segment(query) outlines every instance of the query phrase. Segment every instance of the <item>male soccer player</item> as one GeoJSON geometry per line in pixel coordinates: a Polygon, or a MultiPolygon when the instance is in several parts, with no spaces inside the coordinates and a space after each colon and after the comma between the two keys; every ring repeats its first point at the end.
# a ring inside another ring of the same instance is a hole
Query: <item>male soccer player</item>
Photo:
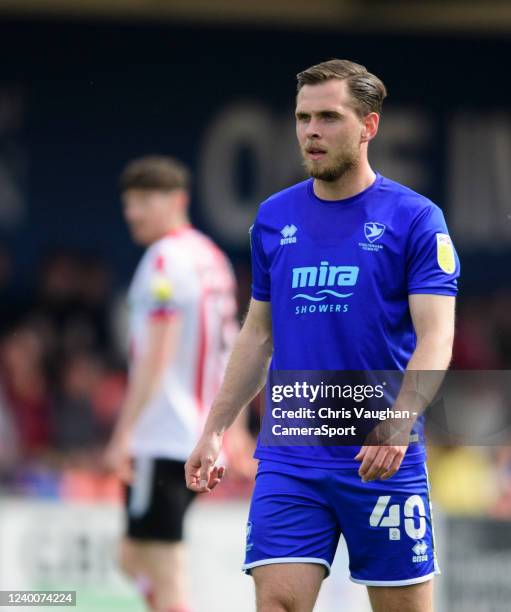
{"type": "Polygon", "coordinates": [[[121,547],[121,565],[144,592],[152,610],[159,612],[183,612],[189,610],[184,575],[183,517],[194,495],[183,483],[184,462],[200,436],[207,412],[219,388],[226,361],[237,331],[234,277],[227,259],[213,242],[190,225],[187,212],[189,200],[189,172],[179,161],[163,157],[146,157],[130,162],[122,174],[120,182],[125,218],[135,241],[148,247],[136,271],[129,292],[131,348],[129,385],[119,419],[106,455],[107,462],[128,483],[126,489],[127,532],[121,547]]]}
{"type": "MultiPolygon", "coordinates": [[[[368,144],[377,134],[385,88],[381,80],[356,63],[345,60],[330,60],[299,73],[296,103],[296,131],[304,162],[311,178],[274,195],[261,205],[252,230],[253,289],[249,312],[230,359],[224,383],[210,413],[202,437],[186,464],[187,484],[192,491],[207,492],[220,482],[216,462],[225,430],[264,383],[270,359],[272,370],[445,370],[450,362],[454,325],[454,308],[459,265],[440,209],[423,196],[373,171],[368,162],[368,144]],[[336,285],[325,292],[319,269],[334,266],[336,285]]],[[[260,461],[249,517],[244,570],[255,578],[258,612],[311,612],[323,578],[328,574],[341,532],[349,549],[351,580],[366,585],[375,612],[430,612],[432,608],[432,577],[437,574],[424,452],[410,421],[404,445],[322,446],[263,446],[260,441],[255,455],[260,461]]]]}

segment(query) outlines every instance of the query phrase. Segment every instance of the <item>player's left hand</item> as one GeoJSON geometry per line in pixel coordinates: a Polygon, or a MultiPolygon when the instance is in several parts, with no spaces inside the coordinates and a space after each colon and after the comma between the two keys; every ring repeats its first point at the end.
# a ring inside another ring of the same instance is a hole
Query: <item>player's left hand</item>
{"type": "Polygon", "coordinates": [[[211,433],[204,433],[189,457],[185,465],[185,479],[187,487],[191,490],[197,493],[211,492],[221,481],[225,472],[225,466],[214,466],[220,452],[223,436],[213,432],[211,433]]]}
{"type": "Polygon", "coordinates": [[[358,472],[363,482],[368,482],[376,479],[385,480],[394,475],[399,469],[406,452],[407,446],[368,446],[364,445],[354,459],[362,462],[358,472]]]}
{"type": "Polygon", "coordinates": [[[379,424],[367,437],[365,443],[361,448],[354,460],[362,462],[358,472],[363,482],[368,482],[376,479],[385,480],[391,477],[399,470],[408,446],[411,424],[407,424],[401,421],[397,424],[387,421],[379,424]]]}

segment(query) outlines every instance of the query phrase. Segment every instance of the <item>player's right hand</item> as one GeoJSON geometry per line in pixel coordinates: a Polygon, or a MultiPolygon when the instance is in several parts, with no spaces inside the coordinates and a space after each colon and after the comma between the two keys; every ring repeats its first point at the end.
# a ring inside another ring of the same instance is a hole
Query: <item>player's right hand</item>
{"type": "Polygon", "coordinates": [[[105,451],[103,457],[103,465],[106,471],[113,473],[121,480],[127,484],[131,484],[133,477],[133,472],[132,463],[129,451],[129,442],[128,437],[114,434],[105,451]]]}
{"type": "Polygon", "coordinates": [[[221,481],[225,472],[225,466],[216,467],[215,463],[220,453],[222,441],[222,436],[216,433],[203,435],[194,449],[185,465],[185,472],[186,486],[191,490],[198,493],[209,492],[215,488],[221,481]]]}

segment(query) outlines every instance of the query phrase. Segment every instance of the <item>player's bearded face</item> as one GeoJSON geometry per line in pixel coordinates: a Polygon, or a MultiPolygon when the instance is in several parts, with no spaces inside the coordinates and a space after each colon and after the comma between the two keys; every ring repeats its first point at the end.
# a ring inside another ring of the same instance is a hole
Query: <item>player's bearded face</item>
{"type": "Polygon", "coordinates": [[[328,182],[333,182],[339,179],[358,165],[360,155],[358,146],[347,143],[338,147],[332,151],[327,150],[323,158],[316,160],[311,159],[308,155],[308,150],[313,150],[316,145],[312,143],[306,147],[305,152],[302,148],[303,164],[307,172],[311,177],[328,182]]]}

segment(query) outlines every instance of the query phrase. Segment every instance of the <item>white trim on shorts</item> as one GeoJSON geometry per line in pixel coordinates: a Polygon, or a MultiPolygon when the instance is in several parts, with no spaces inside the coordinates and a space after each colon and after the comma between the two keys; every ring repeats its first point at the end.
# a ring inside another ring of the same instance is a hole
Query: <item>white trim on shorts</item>
{"type": "Polygon", "coordinates": [[[326,567],[327,571],[326,578],[331,572],[331,566],[326,560],[318,558],[308,557],[286,557],[282,558],[273,558],[261,560],[246,564],[243,564],[241,570],[248,574],[250,569],[260,566],[282,563],[313,563],[322,565],[326,567]]]}
{"type": "Polygon", "coordinates": [[[132,458],[133,464],[133,479],[131,483],[131,492],[128,513],[131,518],[138,519],[145,515],[149,508],[153,491],[153,485],[155,466],[155,459],[147,456],[138,456],[132,458]]]}
{"type": "Polygon", "coordinates": [[[357,579],[350,576],[350,580],[355,583],[364,585],[369,586],[373,586],[377,587],[382,586],[404,586],[422,583],[432,579],[434,576],[442,574],[437,567],[433,572],[424,576],[409,579],[389,581],[381,580],[382,581],[363,580],[357,579]]]}

